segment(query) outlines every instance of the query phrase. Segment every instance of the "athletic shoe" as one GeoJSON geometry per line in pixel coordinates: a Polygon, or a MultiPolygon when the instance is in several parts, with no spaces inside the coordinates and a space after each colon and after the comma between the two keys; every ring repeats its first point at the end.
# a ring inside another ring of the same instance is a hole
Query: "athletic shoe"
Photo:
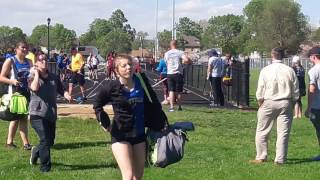
{"type": "Polygon", "coordinates": [[[36,147],[34,145],[31,150],[30,161],[30,165],[36,165],[37,164],[38,156],[36,151],[36,147]]]}
{"type": "Polygon", "coordinates": [[[166,100],[165,100],[160,103],[163,105],[168,105],[170,103],[166,100]]]}
{"type": "Polygon", "coordinates": [[[32,149],[32,145],[29,144],[25,144],[23,147],[24,150],[31,150],[32,149]]]}
{"type": "Polygon", "coordinates": [[[249,163],[254,164],[261,164],[267,161],[263,159],[256,159],[254,160],[249,160],[249,163]]]}
{"type": "Polygon", "coordinates": [[[320,161],[320,155],[317,156],[312,158],[313,161],[320,161]]]}
{"type": "Polygon", "coordinates": [[[169,112],[174,112],[174,108],[169,108],[169,112]]]}
{"type": "Polygon", "coordinates": [[[10,144],[6,144],[6,147],[12,149],[14,149],[18,147],[14,144],[12,143],[10,144]]]}

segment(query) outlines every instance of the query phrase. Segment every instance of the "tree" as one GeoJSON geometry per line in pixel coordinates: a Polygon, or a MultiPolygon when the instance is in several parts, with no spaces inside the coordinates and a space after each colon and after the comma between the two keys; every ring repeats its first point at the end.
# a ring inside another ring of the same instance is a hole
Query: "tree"
{"type": "Polygon", "coordinates": [[[70,30],[66,28],[61,24],[55,24],[52,29],[52,34],[50,40],[52,43],[52,47],[54,47],[56,49],[70,49],[74,44],[76,37],[76,33],[74,30],[70,30]]]}
{"type": "MultiPolygon", "coordinates": [[[[74,30],[70,30],[64,27],[64,25],[60,24],[56,24],[53,26],[49,26],[50,36],[50,49],[60,49],[62,48],[67,49],[74,45],[75,40],[76,38],[76,34],[74,30]]],[[[48,43],[48,29],[47,25],[42,24],[44,25],[39,25],[34,28],[31,35],[28,40],[34,46],[42,46],[47,47],[48,43]]]]}
{"type": "Polygon", "coordinates": [[[80,36],[80,43],[83,45],[91,45],[95,46],[99,49],[102,54],[107,54],[109,51],[114,50],[118,52],[125,53],[130,52],[127,50],[131,50],[132,43],[135,39],[136,32],[134,28],[131,28],[130,24],[126,24],[127,20],[123,13],[120,9],[116,9],[118,10],[114,11],[109,19],[95,19],[90,25],[89,31],[80,36]]]}
{"type": "Polygon", "coordinates": [[[182,35],[193,36],[194,36],[200,39],[201,37],[202,30],[201,26],[193,21],[187,17],[184,17],[179,19],[179,24],[177,26],[177,32],[182,35]]]}
{"type": "MultiPolygon", "coordinates": [[[[310,30],[305,16],[301,11],[300,5],[295,2],[291,0],[253,0],[246,6],[244,10],[245,14],[248,19],[249,32],[252,36],[249,42],[254,42],[256,48],[260,51],[269,52],[273,47],[278,46],[284,49],[288,52],[296,53],[298,49],[301,42],[304,41],[310,32],[310,30]]],[[[249,47],[251,44],[246,43],[249,47]]]]}
{"type": "Polygon", "coordinates": [[[172,39],[172,34],[171,32],[173,31],[164,30],[163,32],[159,32],[158,34],[159,42],[159,46],[165,50],[167,50],[170,46],[170,42],[172,39]]]}
{"type": "MultiPolygon", "coordinates": [[[[32,31],[32,33],[31,35],[28,39],[29,43],[30,43],[34,46],[43,46],[47,47],[47,43],[48,35],[47,25],[43,25],[45,24],[41,25],[37,25],[32,31]]],[[[50,27],[50,30],[52,30],[52,27],[50,27]]]]}
{"type": "Polygon", "coordinates": [[[142,42],[145,49],[146,45],[146,44],[144,40],[145,40],[148,35],[148,33],[147,32],[139,31],[136,35],[135,39],[132,44],[132,49],[136,50],[140,48],[141,46],[141,41],[144,41],[142,42]]]}
{"type": "Polygon", "coordinates": [[[212,17],[209,21],[208,27],[203,34],[201,43],[203,47],[207,49],[209,48],[218,47],[222,48],[223,52],[227,52],[237,54],[235,53],[239,53],[237,48],[242,44],[239,44],[239,40],[240,40],[239,36],[241,31],[242,31],[244,23],[244,17],[242,16],[230,15],[226,15],[222,16],[212,17]]]}
{"type": "Polygon", "coordinates": [[[130,38],[131,38],[127,33],[119,31],[111,31],[111,32],[101,38],[97,41],[97,44],[101,53],[104,54],[106,54],[111,51],[114,51],[118,53],[129,53],[131,50],[131,42],[130,38]]]}
{"type": "Polygon", "coordinates": [[[26,40],[26,36],[20,28],[15,27],[11,28],[7,26],[0,26],[0,50],[6,51],[5,50],[10,47],[12,47],[11,48],[15,46],[16,43],[20,41],[24,41],[26,40]]]}
{"type": "Polygon", "coordinates": [[[318,29],[313,32],[312,31],[312,35],[311,40],[318,42],[320,42],[320,26],[318,29]]]}

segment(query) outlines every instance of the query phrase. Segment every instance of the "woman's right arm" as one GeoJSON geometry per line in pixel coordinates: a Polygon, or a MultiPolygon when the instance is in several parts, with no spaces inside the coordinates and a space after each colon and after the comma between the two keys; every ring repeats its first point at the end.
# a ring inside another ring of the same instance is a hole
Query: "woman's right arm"
{"type": "Polygon", "coordinates": [[[93,108],[95,112],[97,120],[104,129],[109,129],[110,123],[110,119],[108,115],[104,110],[103,107],[108,103],[111,101],[110,92],[110,87],[109,83],[107,84],[105,84],[98,92],[94,100],[93,104],[93,108]]]}
{"type": "Polygon", "coordinates": [[[12,63],[10,59],[6,59],[2,67],[2,69],[0,75],[0,82],[10,85],[15,85],[16,87],[19,83],[19,81],[15,79],[9,79],[8,77],[10,74],[11,69],[11,65],[12,63]]]}

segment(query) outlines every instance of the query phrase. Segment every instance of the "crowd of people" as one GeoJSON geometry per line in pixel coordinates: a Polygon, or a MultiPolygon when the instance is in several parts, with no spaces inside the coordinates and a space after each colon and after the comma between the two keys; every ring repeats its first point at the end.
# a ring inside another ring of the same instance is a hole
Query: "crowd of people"
{"type": "MultiPolygon", "coordinates": [[[[183,64],[193,63],[183,51],[177,49],[177,41],[173,40],[170,44],[170,48],[160,60],[159,65],[155,70],[159,72],[161,81],[163,85],[163,94],[164,100],[160,103],[148,79],[132,57],[125,55],[118,55],[114,52],[110,52],[106,58],[106,81],[98,91],[93,102],[93,107],[98,121],[105,131],[111,133],[112,152],[119,166],[123,179],[142,179],[146,157],[146,138],[145,127],[158,131],[163,131],[168,125],[167,115],[163,112],[161,104],[169,104],[168,112],[182,111],[181,96],[183,89],[183,64]],[[107,103],[113,106],[114,116],[113,121],[110,121],[109,115],[102,109],[107,103]]],[[[48,71],[48,59],[46,54],[36,49],[29,49],[26,42],[18,42],[14,51],[9,51],[5,56],[0,75],[0,82],[9,86],[13,91],[17,92],[26,98],[29,109],[29,115],[17,115],[15,120],[9,123],[6,147],[15,149],[14,137],[18,128],[22,139],[24,150],[31,150],[30,164],[35,165],[40,158],[40,171],[45,172],[50,171],[51,167],[50,149],[54,143],[57,117],[57,102],[56,97],[58,93],[68,101],[72,101],[72,93],[74,85],[79,84],[83,100],[87,99],[84,88],[85,80],[84,66],[88,66],[90,79],[98,80],[97,72],[99,61],[95,55],[90,54],[86,61],[81,53],[75,48],[71,48],[71,57],[61,51],[57,58],[57,64],[59,71],[59,76],[48,71]],[[32,146],[28,138],[28,118],[40,141],[37,146],[32,146]],[[67,82],[69,86],[64,86],[62,82],[67,82]]],[[[268,157],[268,138],[274,123],[277,123],[277,135],[276,156],[274,162],[277,166],[285,163],[287,159],[289,137],[293,118],[302,118],[302,105],[301,98],[308,93],[308,102],[305,116],[309,117],[315,128],[320,146],[320,47],[315,47],[310,50],[309,57],[314,66],[307,72],[310,80],[307,88],[305,82],[305,71],[298,56],[293,57],[292,68],[282,63],[283,53],[279,47],[271,50],[272,63],[261,70],[256,93],[259,106],[257,115],[258,119],[256,133],[256,158],[249,163],[259,164],[266,162],[268,157]]],[[[208,57],[207,81],[210,81],[214,98],[214,106],[224,106],[225,101],[222,89],[224,78],[232,76],[232,65],[233,61],[229,53],[224,59],[216,50],[209,50],[208,57]]],[[[313,159],[320,160],[320,155],[313,159]]]]}

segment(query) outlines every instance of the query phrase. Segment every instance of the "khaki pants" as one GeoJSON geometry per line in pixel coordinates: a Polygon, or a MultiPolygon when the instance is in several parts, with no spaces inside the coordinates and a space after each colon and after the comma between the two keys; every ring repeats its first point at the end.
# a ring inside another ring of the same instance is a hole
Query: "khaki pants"
{"type": "Polygon", "coordinates": [[[257,114],[258,120],[256,132],[256,139],[255,137],[257,156],[256,154],[256,159],[261,160],[266,160],[268,154],[267,150],[268,146],[268,138],[272,128],[275,119],[277,123],[277,132],[276,153],[275,162],[284,163],[287,158],[288,147],[289,137],[292,121],[293,115],[292,113],[293,109],[292,100],[278,100],[280,101],[265,100],[262,105],[259,109],[257,114]]]}

